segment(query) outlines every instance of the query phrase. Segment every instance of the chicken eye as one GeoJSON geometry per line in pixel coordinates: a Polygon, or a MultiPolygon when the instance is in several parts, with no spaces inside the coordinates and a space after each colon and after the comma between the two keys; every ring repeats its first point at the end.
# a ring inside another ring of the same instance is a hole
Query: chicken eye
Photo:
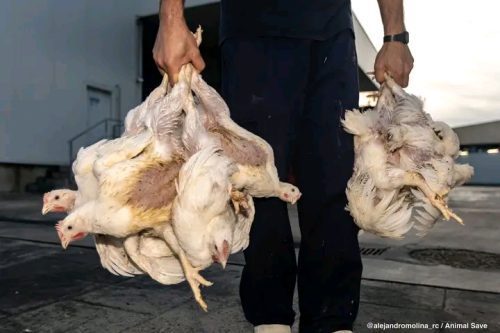
{"type": "Polygon", "coordinates": [[[59,200],[60,196],[59,198],[59,195],[56,195],[55,198],[55,200],[59,200]]]}
{"type": "Polygon", "coordinates": [[[72,226],[68,226],[67,228],[68,230],[72,230],[72,226]]]}
{"type": "Polygon", "coordinates": [[[295,189],[292,188],[291,191],[294,192],[295,192],[295,189]]]}

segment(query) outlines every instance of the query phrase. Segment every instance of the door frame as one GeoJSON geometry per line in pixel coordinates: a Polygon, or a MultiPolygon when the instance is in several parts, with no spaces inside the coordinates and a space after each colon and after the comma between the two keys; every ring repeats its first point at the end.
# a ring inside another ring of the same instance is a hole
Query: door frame
{"type": "Polygon", "coordinates": [[[111,113],[110,118],[113,119],[120,120],[121,114],[121,88],[119,84],[113,85],[104,84],[91,81],[84,81],[85,92],[86,106],[88,111],[89,104],[88,97],[88,93],[89,89],[97,90],[103,93],[109,94],[110,98],[111,108],[111,113]]]}

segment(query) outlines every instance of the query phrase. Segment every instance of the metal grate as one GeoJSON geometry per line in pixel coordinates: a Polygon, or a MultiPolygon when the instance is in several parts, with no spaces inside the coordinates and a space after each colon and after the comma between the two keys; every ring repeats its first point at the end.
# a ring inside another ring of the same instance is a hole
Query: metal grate
{"type": "Polygon", "coordinates": [[[414,258],[428,264],[441,264],[459,268],[477,270],[500,270],[500,254],[460,249],[434,248],[432,249],[422,249],[414,250],[409,253],[410,257],[414,258]]]}
{"type": "Polygon", "coordinates": [[[360,251],[361,255],[368,256],[379,256],[383,254],[388,248],[387,247],[385,248],[361,248],[360,251]]]}

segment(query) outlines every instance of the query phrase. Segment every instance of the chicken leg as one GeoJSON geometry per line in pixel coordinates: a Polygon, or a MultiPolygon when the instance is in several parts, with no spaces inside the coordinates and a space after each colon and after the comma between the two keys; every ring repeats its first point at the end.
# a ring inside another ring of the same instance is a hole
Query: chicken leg
{"type": "Polygon", "coordinates": [[[200,285],[206,286],[210,286],[214,283],[208,281],[199,274],[200,268],[192,266],[188,260],[183,250],[179,250],[179,258],[185,274],[186,279],[191,287],[195,299],[203,310],[207,312],[208,307],[201,294],[200,285]]]}
{"type": "Polygon", "coordinates": [[[420,173],[416,172],[405,172],[404,179],[405,185],[418,187],[424,194],[429,200],[433,206],[440,210],[444,218],[448,220],[451,218],[455,219],[458,223],[463,225],[463,220],[452,211],[447,205],[445,201],[441,195],[433,191],[426,182],[424,177],[420,173]]]}
{"type": "Polygon", "coordinates": [[[180,246],[175,235],[171,225],[168,222],[163,228],[162,232],[165,240],[170,247],[178,256],[183,270],[186,278],[191,288],[196,301],[205,312],[207,311],[208,307],[205,301],[203,300],[200,289],[200,285],[207,286],[211,286],[213,283],[209,281],[204,278],[199,274],[200,268],[193,267],[187,258],[184,251],[180,246]]]}

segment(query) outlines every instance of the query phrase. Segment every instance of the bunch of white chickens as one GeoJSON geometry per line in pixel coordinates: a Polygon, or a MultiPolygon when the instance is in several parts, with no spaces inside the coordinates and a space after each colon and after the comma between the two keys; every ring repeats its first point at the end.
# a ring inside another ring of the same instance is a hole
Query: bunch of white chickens
{"type": "Polygon", "coordinates": [[[385,237],[402,238],[413,226],[419,235],[425,235],[441,216],[448,221],[451,217],[461,224],[462,220],[447,207],[447,198],[451,189],[464,183],[473,176],[472,166],[456,164],[455,160],[459,152],[459,141],[457,136],[449,126],[443,122],[433,121],[430,115],[423,111],[423,104],[420,99],[407,93],[386,74],[386,80],[381,89],[379,99],[375,108],[362,113],[356,110],[347,111],[343,123],[345,130],[354,135],[355,159],[354,173],[347,185],[348,209],[359,227],[363,230],[385,237]]]}
{"type": "MultiPolygon", "coordinates": [[[[55,226],[63,248],[71,242],[92,234],[103,266],[113,274],[128,276],[144,274],[163,284],[174,284],[187,280],[198,303],[204,310],[208,308],[201,295],[200,285],[212,285],[198,273],[216,261],[225,267],[229,255],[247,248],[249,241],[249,233],[255,212],[252,197],[278,197],[293,204],[299,199],[301,194],[297,187],[279,181],[272,150],[267,142],[242,128],[231,120],[228,107],[220,96],[187,64],[179,72],[179,80],[171,89],[165,77],[160,87],[156,88],[144,102],[128,113],[125,123],[125,132],[120,138],[100,141],[79,151],[73,167],[77,190],[58,189],[45,194],[43,212],[68,212],[67,217],[55,226]]],[[[198,30],[197,39],[202,39],[198,30]]]]}

